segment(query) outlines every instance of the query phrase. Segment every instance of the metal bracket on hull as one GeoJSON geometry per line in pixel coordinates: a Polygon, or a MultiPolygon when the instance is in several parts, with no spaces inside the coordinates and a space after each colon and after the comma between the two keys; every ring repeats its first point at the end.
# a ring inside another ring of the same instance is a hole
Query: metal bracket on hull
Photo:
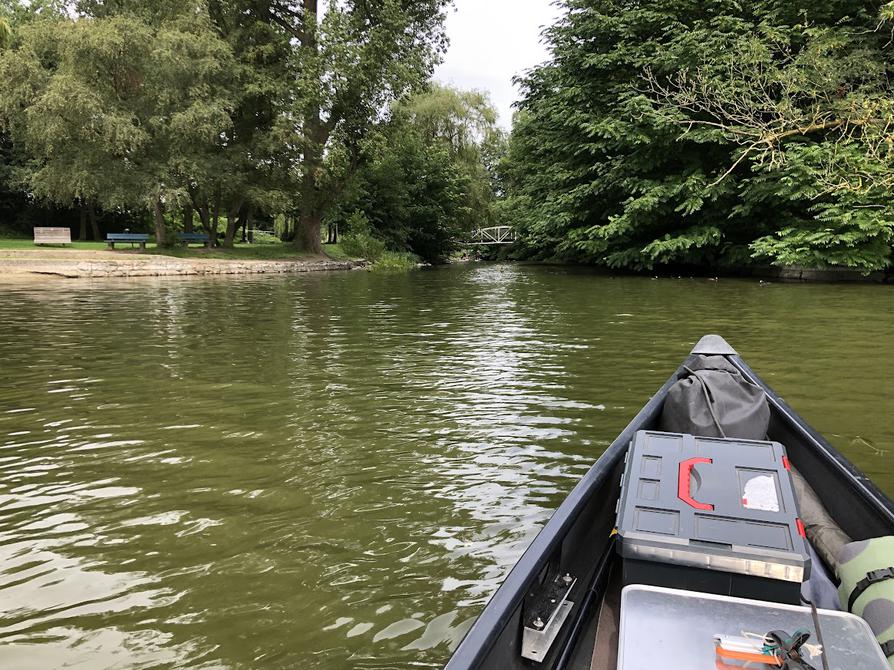
{"type": "Polygon", "coordinates": [[[735,349],[730,345],[726,341],[723,337],[715,334],[709,334],[702,337],[691,351],[691,354],[704,355],[738,355],[735,349]]]}
{"type": "Polygon", "coordinates": [[[558,575],[551,583],[544,585],[543,589],[536,597],[525,618],[521,654],[524,658],[540,662],[544,660],[574,605],[568,597],[577,580],[572,574],[558,575]]]}

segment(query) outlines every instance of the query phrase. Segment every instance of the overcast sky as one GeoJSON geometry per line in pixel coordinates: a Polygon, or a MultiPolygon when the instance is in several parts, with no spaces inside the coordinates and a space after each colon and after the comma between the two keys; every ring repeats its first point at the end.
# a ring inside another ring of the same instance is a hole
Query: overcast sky
{"type": "Polygon", "coordinates": [[[444,62],[437,70],[435,76],[437,80],[465,89],[477,89],[487,91],[499,111],[501,125],[507,129],[511,126],[512,104],[518,97],[518,89],[512,85],[512,78],[546,59],[548,54],[540,39],[541,27],[551,24],[558,15],[558,11],[549,0],[455,0],[455,9],[448,15],[447,32],[451,43],[444,62]]]}

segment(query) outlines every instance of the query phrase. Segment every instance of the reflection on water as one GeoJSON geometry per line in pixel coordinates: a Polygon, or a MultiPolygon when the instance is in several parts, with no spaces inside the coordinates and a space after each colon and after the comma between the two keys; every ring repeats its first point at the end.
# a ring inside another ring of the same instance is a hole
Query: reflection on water
{"type": "Polygon", "coordinates": [[[363,273],[231,280],[57,282],[0,287],[0,667],[157,668],[438,667],[564,495],[704,332],[722,332],[785,398],[887,491],[894,494],[893,429],[888,423],[884,384],[892,374],[890,288],[875,286],[804,286],[730,281],[614,279],[564,269],[477,265],[394,276],[363,273]]]}

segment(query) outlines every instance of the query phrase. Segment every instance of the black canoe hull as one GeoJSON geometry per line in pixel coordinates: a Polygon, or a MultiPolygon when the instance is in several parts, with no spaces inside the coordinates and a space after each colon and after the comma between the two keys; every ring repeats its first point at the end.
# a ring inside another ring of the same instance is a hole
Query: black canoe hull
{"type": "MultiPolygon", "coordinates": [[[[668,390],[691,359],[687,359],[657,392],[579,482],[532,543],[484,609],[448,662],[446,670],[589,667],[589,652],[583,640],[595,630],[593,604],[601,600],[606,565],[613,552],[611,536],[625,453],[635,432],[656,427],[668,390]],[[579,578],[568,599],[576,603],[544,662],[534,663],[521,658],[522,616],[526,595],[546,578],[567,572],[579,578]]],[[[894,534],[894,503],[795,412],[720,338],[713,338],[711,344],[722,343],[714,353],[722,354],[750,380],[765,389],[771,408],[770,438],[785,444],[790,459],[822,498],[833,518],[854,540],[894,534]]]]}

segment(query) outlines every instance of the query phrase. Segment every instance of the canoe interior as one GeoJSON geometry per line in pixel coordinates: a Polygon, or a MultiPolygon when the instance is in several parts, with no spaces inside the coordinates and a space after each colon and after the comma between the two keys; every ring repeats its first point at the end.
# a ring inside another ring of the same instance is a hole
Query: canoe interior
{"type": "MultiPolygon", "coordinates": [[[[589,669],[599,607],[609,570],[602,567],[615,559],[611,537],[626,450],[636,430],[656,429],[666,393],[682,370],[682,365],[652,398],[576,486],[504,581],[445,667],[449,670],[471,669],[558,668],[581,670],[589,669]],[[526,598],[543,581],[566,572],[578,577],[569,599],[575,604],[547,658],[540,664],[521,658],[522,619],[526,598]]],[[[726,357],[748,378],[766,389],[771,409],[769,438],[784,444],[793,463],[822,498],[831,515],[854,540],[894,534],[894,504],[863,475],[793,411],[735,354],[726,357]]]]}

